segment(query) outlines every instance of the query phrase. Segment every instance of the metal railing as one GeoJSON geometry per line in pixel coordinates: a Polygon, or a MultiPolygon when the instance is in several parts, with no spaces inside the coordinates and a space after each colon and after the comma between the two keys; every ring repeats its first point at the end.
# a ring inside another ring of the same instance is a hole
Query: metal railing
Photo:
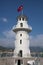
{"type": "MultiPolygon", "coordinates": [[[[22,56],[19,54],[17,55],[17,53],[11,52],[0,52],[0,57],[8,57],[17,56],[22,56]]],[[[31,53],[31,56],[36,57],[42,57],[43,53],[42,52],[40,53],[31,53]]],[[[28,53],[27,56],[29,55],[28,53]]]]}

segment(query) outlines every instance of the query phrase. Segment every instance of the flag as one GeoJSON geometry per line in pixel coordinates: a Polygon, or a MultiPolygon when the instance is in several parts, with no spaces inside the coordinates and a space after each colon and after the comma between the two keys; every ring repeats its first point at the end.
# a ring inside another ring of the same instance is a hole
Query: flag
{"type": "Polygon", "coordinates": [[[23,7],[23,5],[22,5],[20,6],[19,6],[17,10],[18,12],[22,11],[23,7]]]}

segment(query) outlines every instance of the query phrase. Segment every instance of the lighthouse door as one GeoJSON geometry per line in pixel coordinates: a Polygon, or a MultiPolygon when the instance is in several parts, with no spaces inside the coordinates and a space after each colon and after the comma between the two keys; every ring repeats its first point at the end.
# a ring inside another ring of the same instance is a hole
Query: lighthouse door
{"type": "Polygon", "coordinates": [[[18,65],[21,65],[20,60],[18,60],[18,65]]]}
{"type": "Polygon", "coordinates": [[[22,57],[22,50],[20,50],[20,51],[19,54],[20,52],[20,57],[22,57]]]}
{"type": "Polygon", "coordinates": [[[22,65],[23,64],[23,60],[19,59],[18,60],[18,64],[16,65],[22,65]]]}

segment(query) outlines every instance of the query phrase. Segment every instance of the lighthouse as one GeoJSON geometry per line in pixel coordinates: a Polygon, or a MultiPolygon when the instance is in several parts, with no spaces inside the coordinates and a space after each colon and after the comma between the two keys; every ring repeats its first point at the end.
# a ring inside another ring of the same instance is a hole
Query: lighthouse
{"type": "MultiPolygon", "coordinates": [[[[14,52],[13,59],[14,57],[14,64],[12,65],[36,65],[37,59],[36,57],[32,57],[30,51],[30,41],[29,34],[32,30],[32,27],[29,25],[28,18],[26,15],[24,15],[22,10],[23,8],[22,4],[18,9],[18,12],[22,11],[22,14],[16,17],[18,18],[15,20],[17,20],[17,24],[13,26],[13,29],[12,29],[15,34],[14,47],[15,47],[14,52]]],[[[37,65],[38,65],[38,64],[37,63],[37,65]]]]}
{"type": "Polygon", "coordinates": [[[14,57],[30,57],[31,56],[30,51],[29,45],[30,43],[29,34],[32,30],[32,28],[29,24],[28,26],[28,20],[27,16],[23,15],[19,15],[18,17],[17,15],[17,23],[14,27],[13,25],[13,32],[17,33],[16,34],[14,43],[15,47],[14,52],[14,57]]]}

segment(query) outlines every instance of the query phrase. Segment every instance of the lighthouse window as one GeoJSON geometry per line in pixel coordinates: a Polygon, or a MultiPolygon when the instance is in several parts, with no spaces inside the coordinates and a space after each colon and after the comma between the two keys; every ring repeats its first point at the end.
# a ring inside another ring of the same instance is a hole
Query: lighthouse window
{"type": "Polygon", "coordinates": [[[22,34],[19,35],[22,36],[22,34]]]}
{"type": "Polygon", "coordinates": [[[21,18],[18,19],[21,20],[21,18]]]}
{"type": "Polygon", "coordinates": [[[22,40],[20,40],[20,44],[22,44],[22,40]]]}
{"type": "Polygon", "coordinates": [[[21,19],[24,21],[24,18],[21,19]]]}
{"type": "Polygon", "coordinates": [[[23,27],[23,23],[20,23],[20,26],[23,27]]]}

